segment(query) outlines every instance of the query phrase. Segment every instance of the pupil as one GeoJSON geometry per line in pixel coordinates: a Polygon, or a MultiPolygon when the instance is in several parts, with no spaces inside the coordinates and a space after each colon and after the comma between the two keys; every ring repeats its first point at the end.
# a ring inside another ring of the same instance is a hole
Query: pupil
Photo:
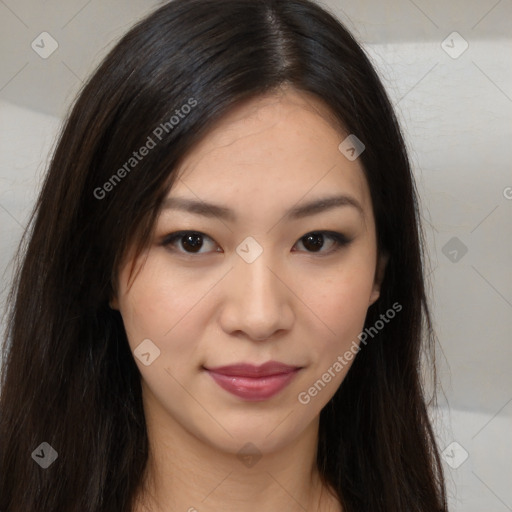
{"type": "Polygon", "coordinates": [[[201,240],[201,236],[197,234],[192,234],[188,235],[183,236],[183,245],[185,249],[187,249],[187,245],[191,246],[192,250],[192,252],[196,252],[200,249],[202,244],[201,240]]]}
{"type": "Polygon", "coordinates": [[[315,250],[321,248],[323,244],[323,236],[320,234],[309,234],[305,239],[304,245],[306,248],[315,250]],[[311,245],[309,248],[308,246],[311,241],[311,245]]]}

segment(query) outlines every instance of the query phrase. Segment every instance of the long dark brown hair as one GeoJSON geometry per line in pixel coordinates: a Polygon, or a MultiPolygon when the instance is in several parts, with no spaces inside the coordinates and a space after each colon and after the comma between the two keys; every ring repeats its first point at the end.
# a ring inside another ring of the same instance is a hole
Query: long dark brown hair
{"type": "MultiPolygon", "coordinates": [[[[228,111],[234,107],[286,84],[321,98],[340,122],[366,145],[360,157],[373,201],[379,250],[390,255],[379,299],[368,310],[365,326],[372,326],[397,302],[403,310],[361,350],[339,389],[321,412],[317,464],[323,480],[336,492],[345,512],[438,512],[447,510],[443,472],[427,408],[429,401],[422,382],[423,354],[432,354],[435,340],[425,293],[424,246],[417,195],[404,140],[386,92],[363,49],[333,15],[309,0],[176,0],[161,7],[130,30],[112,50],[82,90],[66,121],[27,229],[18,249],[16,273],[10,294],[4,348],[0,403],[0,510],[7,512],[131,512],[148,461],[148,444],[141,394],[141,377],[130,350],[120,314],[109,307],[120,262],[133,243],[138,256],[147,246],[163,199],[171,189],[177,165],[228,111]],[[44,441],[56,450],[59,458],[46,470],[36,463],[34,452],[44,441]],[[148,143],[149,135],[156,144],[142,160],[131,161],[134,151],[148,143]],[[178,122],[170,120],[178,108],[182,114],[178,122]]],[[[433,364],[424,369],[434,372],[433,364]]]]}

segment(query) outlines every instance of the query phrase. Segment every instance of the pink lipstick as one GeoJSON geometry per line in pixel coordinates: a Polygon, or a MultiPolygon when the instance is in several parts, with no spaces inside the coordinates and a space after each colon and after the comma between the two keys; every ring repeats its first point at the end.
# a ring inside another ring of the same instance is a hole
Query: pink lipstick
{"type": "Polygon", "coordinates": [[[210,375],[219,386],[238,397],[248,401],[263,401],[279,393],[295,376],[301,368],[299,367],[287,365],[274,361],[270,361],[260,366],[256,366],[244,363],[211,368],[205,368],[210,375]]]}

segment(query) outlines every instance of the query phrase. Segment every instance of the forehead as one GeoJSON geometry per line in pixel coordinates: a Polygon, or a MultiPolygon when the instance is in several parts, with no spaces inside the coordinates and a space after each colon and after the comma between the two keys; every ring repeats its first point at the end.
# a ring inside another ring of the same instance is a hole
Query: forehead
{"type": "Polygon", "coordinates": [[[236,210],[236,203],[242,209],[250,203],[259,201],[269,207],[272,197],[276,203],[291,203],[339,192],[354,195],[364,208],[371,208],[369,192],[362,167],[358,159],[350,162],[337,148],[348,134],[326,105],[314,96],[304,92],[284,88],[277,92],[256,98],[237,107],[219,121],[216,125],[185,158],[177,171],[178,177],[169,196],[191,197],[227,203],[236,210]]]}

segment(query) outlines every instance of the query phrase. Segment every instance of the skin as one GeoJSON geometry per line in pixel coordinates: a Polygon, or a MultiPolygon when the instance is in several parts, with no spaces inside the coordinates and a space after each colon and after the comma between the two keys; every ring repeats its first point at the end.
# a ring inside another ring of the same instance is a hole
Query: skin
{"type": "Polygon", "coordinates": [[[284,87],[280,91],[245,103],[223,118],[176,170],[180,177],[168,196],[212,202],[234,210],[236,222],[172,209],[162,210],[158,219],[152,244],[136,263],[136,279],[130,273],[132,260],[127,257],[119,272],[119,287],[110,304],[121,313],[132,352],[148,338],[161,352],[147,367],[135,356],[142,378],[143,396],[150,450],[145,480],[147,491],[139,494],[135,511],[173,511],[341,511],[341,505],[321,482],[315,463],[320,411],[339,387],[353,361],[346,365],[307,405],[298,402],[298,394],[309,389],[357,339],[364,326],[367,308],[378,299],[386,259],[377,255],[375,226],[369,189],[359,159],[351,161],[337,148],[348,134],[338,125],[324,104],[312,95],[284,87]],[[220,388],[203,368],[245,362],[258,365],[271,360],[302,367],[286,388],[267,400],[250,403],[220,388]],[[349,195],[359,202],[362,212],[351,206],[338,207],[296,220],[286,220],[283,213],[291,207],[337,193],[349,195]],[[320,238],[318,249],[304,238],[305,234],[326,230],[340,232],[354,240],[341,248],[329,237],[320,238]],[[166,236],[181,229],[204,233],[196,250],[181,237],[168,246],[161,245],[166,236]],[[249,264],[235,250],[250,235],[264,251],[249,264]],[[244,463],[237,454],[249,441],[261,457],[255,464],[244,463]]]}

